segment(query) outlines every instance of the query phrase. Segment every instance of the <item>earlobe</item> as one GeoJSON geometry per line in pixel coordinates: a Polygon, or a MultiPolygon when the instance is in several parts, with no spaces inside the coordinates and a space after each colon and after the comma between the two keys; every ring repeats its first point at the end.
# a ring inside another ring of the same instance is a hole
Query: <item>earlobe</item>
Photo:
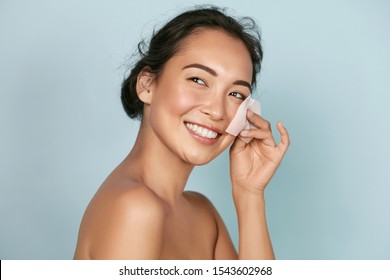
{"type": "Polygon", "coordinates": [[[152,92],[153,74],[145,69],[140,72],[140,73],[137,78],[137,87],[136,85],[137,94],[140,100],[145,104],[150,104],[152,99],[152,92]]]}

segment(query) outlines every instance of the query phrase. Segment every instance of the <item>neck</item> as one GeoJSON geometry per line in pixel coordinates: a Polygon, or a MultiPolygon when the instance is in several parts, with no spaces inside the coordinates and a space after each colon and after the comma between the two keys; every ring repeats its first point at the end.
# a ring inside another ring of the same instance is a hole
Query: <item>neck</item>
{"type": "Polygon", "coordinates": [[[174,204],[182,195],[186,184],[194,165],[185,162],[174,153],[155,135],[150,127],[142,124],[140,130],[133,148],[123,163],[126,165],[132,178],[148,187],[161,198],[171,204],[174,204]]]}

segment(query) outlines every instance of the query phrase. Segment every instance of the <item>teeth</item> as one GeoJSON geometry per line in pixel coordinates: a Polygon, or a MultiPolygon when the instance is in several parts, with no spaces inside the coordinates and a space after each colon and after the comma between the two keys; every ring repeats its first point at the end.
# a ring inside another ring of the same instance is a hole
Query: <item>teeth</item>
{"type": "Polygon", "coordinates": [[[197,134],[205,138],[213,139],[217,137],[218,135],[218,133],[210,130],[206,128],[198,126],[199,125],[188,123],[186,123],[186,126],[191,130],[197,134]]]}

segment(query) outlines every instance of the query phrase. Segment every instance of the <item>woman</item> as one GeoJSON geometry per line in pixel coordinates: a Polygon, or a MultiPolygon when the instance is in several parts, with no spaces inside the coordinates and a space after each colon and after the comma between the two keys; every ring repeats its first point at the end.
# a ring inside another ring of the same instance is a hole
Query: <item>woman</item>
{"type": "Polygon", "coordinates": [[[264,190],[284,156],[289,143],[288,133],[281,123],[276,124],[282,140],[277,146],[271,132],[270,124],[260,116],[248,110],[246,117],[253,127],[242,131],[238,137],[228,134],[226,130],[243,101],[249,97],[256,82],[256,75],[259,71],[262,54],[258,33],[252,19],[242,19],[252,25],[250,29],[216,8],[203,8],[185,12],[170,21],[154,35],[146,52],[139,46],[141,58],[122,85],[122,102],[129,117],[141,119],[141,126],[135,144],[129,154],[109,176],[89,204],[81,223],[75,259],[275,259],[266,223],[264,199],[264,190]],[[237,254],[226,228],[218,213],[209,200],[199,193],[183,191],[193,166],[207,164],[230,146],[230,171],[233,197],[237,213],[239,229],[239,249],[237,254]]]}

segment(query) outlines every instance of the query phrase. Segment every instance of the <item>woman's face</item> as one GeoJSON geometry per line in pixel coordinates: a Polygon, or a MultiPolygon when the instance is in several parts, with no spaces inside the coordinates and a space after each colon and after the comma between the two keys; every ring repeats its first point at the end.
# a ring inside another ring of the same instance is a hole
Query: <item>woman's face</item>
{"type": "Polygon", "coordinates": [[[203,29],[185,38],[181,50],[167,62],[158,78],[152,85],[150,89],[151,95],[151,102],[144,114],[144,121],[148,121],[154,133],[162,143],[185,162],[196,165],[206,164],[217,156],[231,144],[234,138],[225,131],[243,100],[250,95],[250,83],[252,79],[252,62],[248,51],[242,41],[229,35],[223,31],[210,29],[203,29]]]}

